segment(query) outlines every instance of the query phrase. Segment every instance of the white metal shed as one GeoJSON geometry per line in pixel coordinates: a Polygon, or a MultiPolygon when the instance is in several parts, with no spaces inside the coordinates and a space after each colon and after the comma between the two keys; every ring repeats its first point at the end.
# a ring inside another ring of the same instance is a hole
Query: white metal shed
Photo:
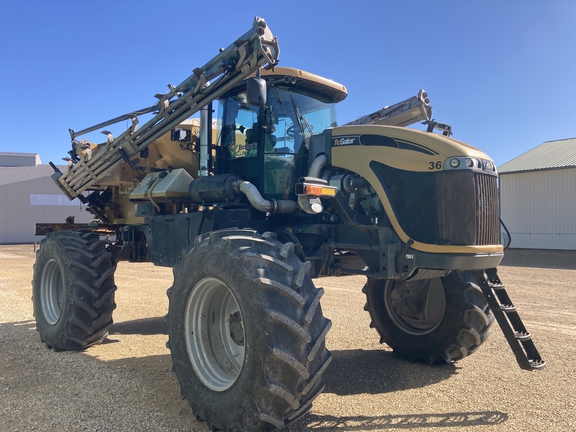
{"type": "Polygon", "coordinates": [[[548,141],[504,164],[498,168],[500,176],[500,195],[501,217],[511,234],[512,242],[510,248],[576,250],[576,138],[562,140],[548,141]]]}
{"type": "MultiPolygon", "coordinates": [[[[91,214],[85,211],[86,206],[82,205],[78,199],[71,201],[63,194],[50,177],[54,170],[48,165],[42,165],[38,154],[30,153],[12,153],[0,152],[0,244],[39,242],[43,237],[34,235],[34,224],[38,222],[47,222],[64,223],[67,216],[74,216],[77,223],[87,223],[91,218],[91,214]]],[[[60,169],[64,171],[67,167],[61,166],[60,169]]]]}

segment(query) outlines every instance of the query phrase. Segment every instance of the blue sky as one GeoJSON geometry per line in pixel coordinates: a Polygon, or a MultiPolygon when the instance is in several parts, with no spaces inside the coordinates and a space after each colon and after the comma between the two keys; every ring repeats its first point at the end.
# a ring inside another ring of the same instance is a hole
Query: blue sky
{"type": "Polygon", "coordinates": [[[70,147],[68,128],[79,130],[108,119],[155,103],[154,94],[165,92],[167,83],[177,84],[250,28],[254,16],[263,17],[279,40],[281,65],[301,68],[345,84],[350,94],[339,106],[338,117],[340,124],[417,94],[420,87],[428,91],[436,120],[452,125],[454,137],[484,150],[500,165],[548,140],[576,137],[576,2],[571,0],[473,0],[351,1],[346,0],[237,1],[202,2],[190,1],[65,1],[13,0],[0,3],[0,80],[2,100],[0,107],[0,151],[40,153],[42,163],[60,162],[70,147]]]}

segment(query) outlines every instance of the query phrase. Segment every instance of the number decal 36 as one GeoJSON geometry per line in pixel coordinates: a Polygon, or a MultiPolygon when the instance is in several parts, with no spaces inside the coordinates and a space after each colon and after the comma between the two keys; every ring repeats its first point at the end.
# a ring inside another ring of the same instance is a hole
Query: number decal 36
{"type": "Polygon", "coordinates": [[[429,162],[428,169],[430,170],[434,170],[434,169],[438,170],[442,169],[442,162],[440,161],[436,161],[438,162],[429,162]]]}

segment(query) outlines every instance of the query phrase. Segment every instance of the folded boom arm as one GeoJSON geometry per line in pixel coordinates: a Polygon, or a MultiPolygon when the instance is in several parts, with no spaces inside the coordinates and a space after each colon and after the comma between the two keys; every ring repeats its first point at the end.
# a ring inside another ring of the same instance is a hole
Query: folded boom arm
{"type": "Polygon", "coordinates": [[[387,106],[373,113],[362,116],[344,125],[376,125],[407,126],[419,122],[428,125],[427,132],[431,132],[435,129],[441,130],[443,134],[449,136],[452,134],[450,126],[437,122],[432,119],[432,107],[426,92],[422,88],[417,95],[390,106],[387,106]]]}
{"type": "Polygon", "coordinates": [[[70,131],[73,143],[78,136],[130,118],[133,124],[116,138],[109,137],[108,142],[91,158],[83,158],[75,164],[64,174],[57,170],[52,177],[67,197],[72,200],[103,178],[120,164],[147,147],[154,141],[236,85],[264,65],[272,67],[278,63],[279,53],[278,43],[263,19],[256,17],[251,29],[202,67],[194,70],[192,75],[177,86],[168,85],[170,92],[156,96],[159,100],[155,105],[98,124],[78,132],[70,131]],[[153,118],[138,129],[138,115],[156,112],[153,118]]]}

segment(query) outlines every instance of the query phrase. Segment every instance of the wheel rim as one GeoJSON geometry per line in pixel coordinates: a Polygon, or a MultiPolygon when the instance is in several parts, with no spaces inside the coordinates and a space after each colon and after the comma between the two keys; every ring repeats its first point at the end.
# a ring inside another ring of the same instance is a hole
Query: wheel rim
{"type": "Polygon", "coordinates": [[[41,307],[44,318],[49,325],[53,325],[58,322],[62,313],[64,289],[60,267],[56,260],[52,259],[46,263],[42,273],[40,292],[41,307]]]}
{"type": "Polygon", "coordinates": [[[240,374],[245,357],[245,334],[242,315],[237,302],[230,288],[220,280],[215,278],[205,278],[194,286],[187,301],[185,320],[186,343],[189,359],[198,378],[210,389],[216,391],[224,391],[232,386],[240,374]]]}
{"type": "Polygon", "coordinates": [[[446,301],[444,289],[441,279],[437,278],[424,280],[403,282],[388,282],[384,291],[384,303],[389,316],[396,325],[405,332],[412,335],[422,335],[430,333],[436,329],[443,321],[446,310],[446,301]]]}

